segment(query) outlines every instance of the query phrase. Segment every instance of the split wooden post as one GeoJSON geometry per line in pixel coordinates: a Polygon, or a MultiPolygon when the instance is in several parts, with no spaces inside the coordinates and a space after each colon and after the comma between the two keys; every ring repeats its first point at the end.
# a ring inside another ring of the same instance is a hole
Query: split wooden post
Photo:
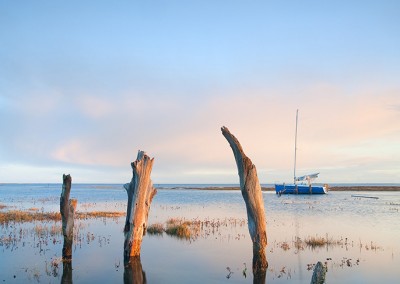
{"type": "Polygon", "coordinates": [[[256,168],[252,162],[245,154],[238,140],[226,127],[222,127],[221,130],[223,135],[229,143],[232,149],[237,165],[241,191],[245,202],[248,220],[248,228],[253,244],[253,272],[255,279],[265,279],[266,271],[268,264],[265,253],[265,248],[267,245],[266,222],[263,198],[260,184],[258,178],[256,168]]]}
{"type": "Polygon", "coordinates": [[[153,186],[150,176],[151,174],[154,158],[150,158],[145,152],[139,150],[136,161],[131,163],[131,165],[133,172],[133,176],[131,182],[124,185],[128,195],[127,213],[124,231],[125,238],[124,245],[124,260],[125,264],[129,262],[130,258],[140,256],[142,238],[146,232],[148,216],[152,200],[157,191],[153,186]]]}
{"type": "Polygon", "coordinates": [[[74,224],[74,216],[77,203],[77,199],[69,199],[72,179],[70,175],[65,175],[64,173],[63,178],[63,182],[61,195],[60,200],[60,210],[62,221],[62,230],[64,238],[64,242],[62,252],[62,258],[67,261],[72,259],[73,230],[74,224]]]}

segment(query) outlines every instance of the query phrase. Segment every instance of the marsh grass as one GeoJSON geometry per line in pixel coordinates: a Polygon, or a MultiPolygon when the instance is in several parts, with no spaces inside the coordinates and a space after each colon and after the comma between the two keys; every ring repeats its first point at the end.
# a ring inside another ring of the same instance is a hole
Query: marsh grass
{"type": "Polygon", "coordinates": [[[167,235],[174,236],[181,239],[187,239],[185,240],[193,239],[197,238],[199,236],[200,228],[200,222],[184,220],[185,219],[172,218],[168,219],[166,223],[166,227],[165,231],[167,235]]]}
{"type": "MultiPolygon", "coordinates": [[[[11,222],[20,223],[38,221],[61,221],[61,214],[57,212],[39,212],[33,211],[11,210],[6,212],[0,212],[0,224],[5,225],[11,222]]],[[[125,212],[115,211],[117,212],[99,211],[94,211],[90,212],[75,212],[75,219],[106,218],[117,218],[125,216],[125,212]]]]}
{"type": "Polygon", "coordinates": [[[147,232],[151,235],[162,235],[164,231],[164,227],[163,224],[159,223],[154,223],[156,224],[153,224],[149,226],[148,225],[147,232]]]}
{"type": "Polygon", "coordinates": [[[74,216],[78,219],[98,218],[118,218],[124,216],[125,216],[126,213],[125,212],[117,211],[112,212],[106,211],[93,211],[89,212],[77,212],[74,216]]]}
{"type": "Polygon", "coordinates": [[[180,224],[170,225],[168,226],[165,231],[168,235],[173,236],[180,238],[190,239],[191,235],[191,232],[187,224],[183,223],[184,224],[180,224]]]}
{"type": "Polygon", "coordinates": [[[5,208],[9,206],[7,206],[5,205],[0,203],[0,210],[5,208]]]}
{"type": "Polygon", "coordinates": [[[61,216],[60,213],[48,212],[50,213],[34,212],[29,211],[13,210],[9,210],[11,211],[4,212],[0,212],[0,223],[3,224],[7,224],[10,222],[14,222],[21,223],[25,222],[42,221],[57,221],[61,220],[61,216]]]}
{"type": "MultiPolygon", "coordinates": [[[[323,247],[329,247],[339,246],[343,247],[354,246],[354,242],[342,237],[339,239],[328,238],[328,233],[325,237],[317,236],[309,236],[303,239],[296,236],[291,242],[274,242],[274,248],[280,248],[285,251],[289,250],[293,247],[296,249],[295,252],[296,253],[305,249],[308,248],[312,250],[323,247]]],[[[380,247],[372,243],[372,241],[370,245],[366,244],[364,245],[360,243],[360,248],[365,248],[366,250],[371,249],[380,249],[380,247]]],[[[273,249],[270,250],[273,252],[273,249]]]]}
{"type": "MultiPolygon", "coordinates": [[[[232,218],[216,219],[209,219],[201,220],[197,219],[187,220],[184,218],[170,218],[164,224],[160,223],[156,223],[148,226],[147,231],[150,235],[161,235],[165,232],[167,235],[175,237],[182,239],[189,239],[193,240],[200,237],[205,238],[212,236],[217,235],[221,237],[221,229],[225,230],[229,228],[232,229],[238,227],[242,227],[246,225],[245,219],[232,218]]],[[[238,238],[236,239],[240,239],[240,233],[238,238]]]]}
{"type": "Polygon", "coordinates": [[[326,246],[324,245],[328,244],[328,240],[322,237],[314,236],[316,237],[309,237],[305,240],[305,244],[308,246],[313,247],[317,247],[326,246]]]}
{"type": "Polygon", "coordinates": [[[345,245],[345,246],[349,245],[348,240],[346,237],[344,241],[343,238],[335,240],[336,239],[330,238],[329,238],[327,234],[326,237],[312,236],[307,237],[304,242],[308,247],[315,248],[326,246],[335,246],[339,245],[340,246],[345,245]]]}

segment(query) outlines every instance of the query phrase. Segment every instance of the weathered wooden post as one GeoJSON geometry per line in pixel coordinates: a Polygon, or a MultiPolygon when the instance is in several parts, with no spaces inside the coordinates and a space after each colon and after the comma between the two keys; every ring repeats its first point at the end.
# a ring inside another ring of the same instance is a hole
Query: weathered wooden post
{"type": "Polygon", "coordinates": [[[267,246],[266,223],[264,205],[261,188],[259,182],[255,165],[252,162],[245,154],[238,140],[226,127],[221,127],[222,133],[229,143],[233,151],[237,166],[240,182],[240,187],[246,206],[248,221],[248,228],[253,244],[253,269],[254,279],[257,283],[262,282],[262,278],[265,281],[266,270],[268,266],[265,253],[265,247],[267,246]]]}
{"type": "Polygon", "coordinates": [[[70,175],[65,175],[64,173],[63,178],[63,182],[61,195],[60,200],[60,211],[62,219],[62,230],[64,238],[64,242],[63,246],[62,253],[63,260],[71,260],[72,258],[73,231],[74,223],[74,216],[77,203],[77,199],[69,199],[71,187],[71,183],[72,179],[70,175]]]}
{"type": "Polygon", "coordinates": [[[145,152],[139,150],[136,161],[131,163],[131,165],[133,172],[133,176],[131,182],[124,185],[128,195],[127,213],[124,231],[125,238],[124,245],[124,261],[126,265],[132,257],[139,257],[140,254],[142,238],[146,232],[147,223],[151,202],[157,191],[153,186],[150,176],[154,159],[149,157],[145,152]]]}

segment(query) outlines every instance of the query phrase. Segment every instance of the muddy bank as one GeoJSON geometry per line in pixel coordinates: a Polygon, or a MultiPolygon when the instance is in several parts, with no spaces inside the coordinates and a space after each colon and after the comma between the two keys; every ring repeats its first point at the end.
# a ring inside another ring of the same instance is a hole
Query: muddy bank
{"type": "Polygon", "coordinates": [[[400,191],[400,186],[337,186],[333,187],[330,187],[329,190],[332,191],[400,191]]]}

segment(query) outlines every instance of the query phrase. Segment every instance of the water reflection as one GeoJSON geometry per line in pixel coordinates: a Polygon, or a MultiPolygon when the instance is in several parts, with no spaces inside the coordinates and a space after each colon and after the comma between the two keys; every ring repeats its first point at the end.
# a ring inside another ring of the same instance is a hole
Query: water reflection
{"type": "MultiPolygon", "coordinates": [[[[365,278],[370,283],[397,283],[400,264],[399,244],[400,224],[400,193],[379,193],[379,199],[355,199],[347,192],[332,192],[325,196],[283,196],[279,198],[267,192],[265,200],[269,244],[266,251],[269,264],[267,275],[252,275],[252,249],[247,228],[245,209],[240,192],[207,192],[197,191],[161,190],[153,202],[148,224],[162,223],[165,229],[168,218],[177,218],[200,222],[200,231],[197,238],[186,241],[170,237],[164,232],[162,236],[148,234],[143,238],[141,261],[150,283],[220,283],[225,281],[231,284],[276,282],[281,283],[310,283],[313,267],[318,260],[328,267],[325,281],[340,282],[365,283],[365,278]],[[229,281],[226,277],[228,265],[232,272],[229,281]]],[[[123,262],[121,249],[124,221],[122,217],[113,222],[103,219],[90,219],[78,221],[74,246],[74,276],[70,264],[63,263],[64,269],[60,266],[59,274],[44,271],[55,255],[60,256],[63,243],[63,236],[60,231],[60,222],[45,222],[6,224],[0,226],[0,278],[9,283],[15,274],[19,283],[37,283],[37,278],[42,283],[53,283],[61,279],[61,283],[72,283],[72,277],[83,283],[116,283],[124,281],[128,283],[147,283],[141,268],[138,274],[133,263],[125,270],[114,267],[115,263],[123,262]]],[[[90,211],[106,209],[110,211],[126,210],[126,194],[121,188],[118,200],[113,194],[98,194],[94,191],[84,192],[84,196],[94,196],[84,209],[90,211]],[[103,198],[112,200],[107,203],[100,203],[103,198]]],[[[35,195],[26,207],[46,212],[48,206],[59,201],[59,186],[52,192],[43,193],[43,203],[35,195]]],[[[0,189],[1,203],[20,208],[20,198],[0,189]]],[[[16,207],[4,208],[2,212],[16,209],[16,207]]],[[[28,196],[30,192],[22,192],[28,196]]],[[[82,199],[80,193],[77,198],[82,199]]]]}
{"type": "Polygon", "coordinates": [[[73,283],[72,278],[72,262],[70,261],[63,261],[63,272],[61,280],[61,284],[68,284],[73,283]]]}
{"type": "Polygon", "coordinates": [[[143,270],[140,258],[140,256],[136,257],[131,257],[128,262],[125,263],[124,268],[124,277],[123,275],[124,280],[124,284],[131,284],[135,283],[136,284],[147,283],[146,278],[145,272],[143,270]]]}

